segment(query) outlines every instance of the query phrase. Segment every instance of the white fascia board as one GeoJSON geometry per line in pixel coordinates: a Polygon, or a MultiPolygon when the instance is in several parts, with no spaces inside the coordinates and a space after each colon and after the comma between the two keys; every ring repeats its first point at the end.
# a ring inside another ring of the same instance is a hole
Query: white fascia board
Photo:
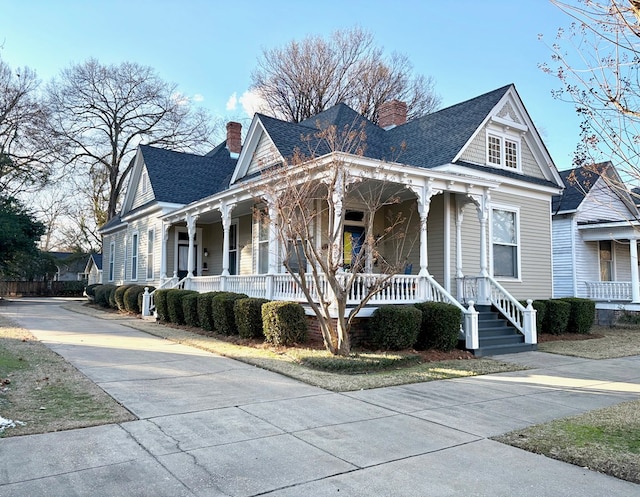
{"type": "Polygon", "coordinates": [[[121,221],[121,223],[117,225],[107,229],[106,230],[102,228],[97,231],[102,235],[105,235],[114,233],[122,230],[127,228],[129,223],[124,221],[121,221]]]}
{"type": "Polygon", "coordinates": [[[139,182],[144,161],[141,150],[138,146],[134,160],[134,165],[131,171],[124,200],[122,206],[121,212],[129,211],[138,188],[131,188],[135,183],[136,187],[139,182]]]}
{"type": "Polygon", "coordinates": [[[163,202],[156,202],[154,201],[144,208],[131,213],[128,213],[122,216],[122,220],[128,222],[144,217],[148,217],[154,214],[158,211],[160,211],[159,214],[162,215],[180,208],[184,207],[184,204],[171,203],[163,202]]]}

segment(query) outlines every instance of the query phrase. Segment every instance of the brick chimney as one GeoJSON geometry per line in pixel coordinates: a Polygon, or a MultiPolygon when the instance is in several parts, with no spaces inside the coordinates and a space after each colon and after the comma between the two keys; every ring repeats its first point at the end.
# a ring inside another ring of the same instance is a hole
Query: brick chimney
{"type": "Polygon", "coordinates": [[[407,117],[407,104],[399,100],[396,99],[382,103],[378,112],[378,126],[386,130],[406,123],[407,117]]]}
{"type": "Polygon", "coordinates": [[[231,155],[237,157],[240,153],[242,146],[241,139],[241,135],[242,125],[237,122],[228,122],[226,126],[227,132],[226,146],[229,151],[231,155]]]}

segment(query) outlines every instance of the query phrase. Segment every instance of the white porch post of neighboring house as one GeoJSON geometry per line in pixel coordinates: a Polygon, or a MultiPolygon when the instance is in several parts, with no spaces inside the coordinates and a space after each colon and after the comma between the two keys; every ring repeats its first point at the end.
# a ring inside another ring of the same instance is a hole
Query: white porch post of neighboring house
{"type": "Polygon", "coordinates": [[[195,264],[194,251],[195,245],[196,227],[197,215],[187,215],[185,219],[186,221],[189,241],[188,256],[187,260],[188,262],[188,271],[187,278],[192,279],[194,276],[195,264]]]}
{"type": "Polygon", "coordinates": [[[638,268],[638,259],[637,238],[630,238],[630,254],[631,276],[632,303],[640,303],[640,286],[638,268]]]}
{"type": "Polygon", "coordinates": [[[167,278],[167,249],[169,234],[170,224],[166,223],[162,223],[162,241],[161,246],[160,269],[160,281],[162,285],[167,278]]]}

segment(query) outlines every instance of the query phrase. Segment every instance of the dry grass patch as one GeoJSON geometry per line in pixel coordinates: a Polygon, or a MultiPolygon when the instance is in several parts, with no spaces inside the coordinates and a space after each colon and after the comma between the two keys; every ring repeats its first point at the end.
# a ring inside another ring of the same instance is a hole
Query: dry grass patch
{"type": "Polygon", "coordinates": [[[581,415],[562,419],[510,433],[496,438],[496,440],[527,450],[636,483],[640,483],[640,400],[620,404],[581,415]]]}
{"type": "Polygon", "coordinates": [[[0,437],[43,433],[132,420],[136,418],[86,377],[57,354],[38,341],[29,331],[16,326],[0,314],[0,417],[16,422],[16,426],[7,428],[0,433],[0,437]]]}
{"type": "Polygon", "coordinates": [[[592,359],[604,359],[640,355],[640,326],[610,327],[594,326],[588,335],[579,335],[585,339],[576,340],[574,335],[562,335],[553,341],[538,343],[538,351],[592,359]]]}

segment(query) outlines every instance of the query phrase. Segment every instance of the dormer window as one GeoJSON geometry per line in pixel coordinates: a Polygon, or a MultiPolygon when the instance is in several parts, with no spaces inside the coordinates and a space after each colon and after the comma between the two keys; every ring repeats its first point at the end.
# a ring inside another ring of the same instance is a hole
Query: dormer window
{"type": "Polygon", "coordinates": [[[493,133],[487,134],[487,163],[494,166],[519,171],[520,169],[520,143],[518,139],[510,136],[493,133]]]}

